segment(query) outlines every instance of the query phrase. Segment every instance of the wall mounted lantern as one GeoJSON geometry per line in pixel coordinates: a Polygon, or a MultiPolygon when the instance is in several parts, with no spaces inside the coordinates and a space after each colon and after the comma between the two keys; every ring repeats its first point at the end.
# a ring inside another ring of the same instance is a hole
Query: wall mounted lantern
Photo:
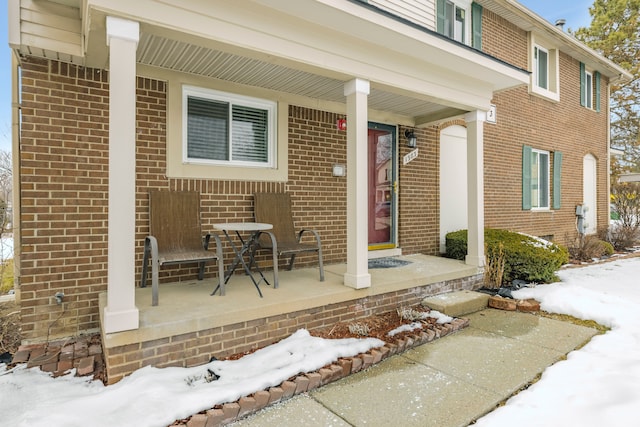
{"type": "Polygon", "coordinates": [[[412,148],[416,148],[417,144],[417,138],[414,133],[413,131],[407,129],[404,133],[406,139],[406,143],[407,147],[412,148]]]}

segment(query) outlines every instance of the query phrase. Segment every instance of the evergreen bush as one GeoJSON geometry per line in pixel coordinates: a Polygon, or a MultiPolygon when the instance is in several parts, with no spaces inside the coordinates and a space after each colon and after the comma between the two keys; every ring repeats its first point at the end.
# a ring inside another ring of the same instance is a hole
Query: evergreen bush
{"type": "MultiPolygon", "coordinates": [[[[502,243],[505,263],[504,267],[503,284],[509,284],[516,279],[532,282],[550,283],[557,280],[555,273],[562,265],[568,262],[569,256],[566,248],[548,241],[516,232],[498,229],[485,229],[485,240],[486,254],[488,258],[495,257],[502,243]]],[[[467,230],[461,230],[446,234],[446,257],[464,260],[467,252],[467,230]]]]}

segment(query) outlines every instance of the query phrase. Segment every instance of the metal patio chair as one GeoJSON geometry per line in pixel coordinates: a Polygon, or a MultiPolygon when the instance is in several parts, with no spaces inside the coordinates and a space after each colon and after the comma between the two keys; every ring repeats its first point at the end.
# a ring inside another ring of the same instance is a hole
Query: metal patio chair
{"type": "Polygon", "coordinates": [[[322,251],[320,237],[317,231],[309,229],[303,229],[296,233],[292,216],[290,195],[286,193],[254,193],[254,213],[256,222],[272,224],[273,230],[262,232],[255,250],[262,250],[271,251],[273,255],[274,281],[274,288],[278,288],[278,278],[277,274],[278,264],[278,256],[289,256],[288,270],[292,269],[296,256],[301,253],[317,252],[318,258],[320,281],[324,281],[324,275],[322,251]],[[304,233],[311,233],[315,240],[310,243],[303,242],[304,233]]]}
{"type": "MultiPolygon", "coordinates": [[[[198,280],[203,280],[206,261],[218,260],[218,279],[224,281],[224,272],[221,241],[218,236],[209,234],[203,235],[201,231],[200,208],[200,196],[198,192],[188,191],[150,191],[149,196],[149,220],[150,230],[149,235],[145,238],[141,288],[146,286],[149,257],[151,259],[152,281],[152,306],[158,306],[158,290],[159,270],[163,265],[187,263],[199,263],[198,280]],[[215,240],[216,246],[215,251],[209,251],[209,243],[212,236],[215,240]]],[[[225,295],[223,287],[220,295],[225,295]]]]}

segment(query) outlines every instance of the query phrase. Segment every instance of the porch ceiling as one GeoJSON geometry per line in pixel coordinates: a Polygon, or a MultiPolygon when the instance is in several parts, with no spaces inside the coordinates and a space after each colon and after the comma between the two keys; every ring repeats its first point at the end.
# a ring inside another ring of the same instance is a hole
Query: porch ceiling
{"type": "Polygon", "coordinates": [[[527,73],[475,50],[442,37],[426,29],[380,13],[357,2],[338,2],[319,0],[301,0],[297,2],[252,0],[250,8],[241,2],[222,2],[213,8],[205,2],[182,2],[178,0],[48,0],[29,2],[22,0],[11,8],[10,44],[19,55],[35,55],[98,69],[109,69],[109,62],[106,35],[106,17],[111,16],[140,22],[140,37],[136,58],[142,69],[167,70],[201,76],[272,91],[275,97],[289,95],[310,105],[334,105],[337,112],[345,102],[344,84],[354,78],[370,80],[369,109],[385,114],[391,121],[408,125],[420,125],[478,109],[488,109],[492,93],[527,83],[527,73]]]}
{"type": "MultiPolygon", "coordinates": [[[[334,78],[279,64],[267,62],[259,59],[205,47],[148,33],[142,33],[139,43],[137,61],[141,64],[170,70],[220,79],[238,84],[257,87],[330,102],[344,103],[344,83],[352,77],[334,78]]],[[[408,117],[416,117],[440,114],[444,111],[452,111],[447,106],[409,96],[389,92],[372,86],[368,102],[371,109],[387,112],[408,117]]]]}

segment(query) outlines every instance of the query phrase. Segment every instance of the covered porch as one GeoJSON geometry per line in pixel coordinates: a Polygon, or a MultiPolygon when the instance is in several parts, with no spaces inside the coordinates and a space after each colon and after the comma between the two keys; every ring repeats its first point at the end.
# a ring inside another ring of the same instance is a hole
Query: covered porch
{"type": "MultiPolygon", "coordinates": [[[[212,356],[223,357],[268,345],[285,337],[301,328],[312,329],[326,327],[341,321],[348,321],[418,303],[426,296],[464,289],[476,289],[482,282],[481,270],[464,262],[440,257],[414,254],[395,258],[409,262],[405,265],[389,268],[370,268],[372,286],[361,290],[344,286],[343,278],[347,268],[346,264],[325,265],[325,282],[318,281],[317,268],[305,268],[279,272],[280,288],[275,289],[262,283],[261,287],[264,297],[260,298],[252,282],[246,275],[235,275],[228,283],[226,296],[209,296],[218,280],[214,277],[206,279],[164,284],[160,285],[160,302],[157,307],[151,307],[151,288],[135,288],[135,302],[140,314],[139,329],[105,334],[103,326],[103,343],[109,383],[113,383],[142,366],[192,366],[208,362],[212,356]]],[[[103,313],[107,298],[104,292],[100,298],[100,312],[103,313]]],[[[272,277],[271,271],[266,271],[266,278],[272,277]]]]}

